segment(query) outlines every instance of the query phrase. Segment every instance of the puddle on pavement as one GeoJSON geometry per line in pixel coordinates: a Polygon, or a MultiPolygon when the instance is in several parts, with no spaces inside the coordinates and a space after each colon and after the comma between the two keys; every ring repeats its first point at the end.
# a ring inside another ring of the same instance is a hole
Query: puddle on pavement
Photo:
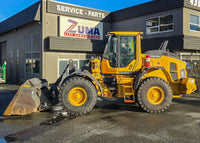
{"type": "Polygon", "coordinates": [[[47,121],[40,123],[40,125],[51,125],[56,123],[61,122],[61,121],[66,119],[69,120],[76,118],[75,116],[68,115],[62,116],[64,115],[58,115],[60,116],[56,116],[52,118],[47,121]]]}
{"type": "Polygon", "coordinates": [[[8,143],[18,141],[18,142],[22,142],[29,139],[30,138],[43,132],[48,129],[44,128],[36,127],[32,127],[27,129],[11,134],[4,137],[4,138],[8,143]]]}
{"type": "MultiPolygon", "coordinates": [[[[16,141],[21,142],[25,141],[34,136],[36,136],[40,134],[41,134],[47,130],[48,130],[52,127],[49,125],[52,125],[62,121],[66,119],[69,120],[76,118],[73,116],[68,115],[62,116],[64,115],[59,115],[57,116],[56,116],[46,121],[41,123],[37,126],[32,127],[15,133],[8,135],[1,139],[0,138],[0,143],[5,143],[14,142],[16,141]]],[[[22,118],[21,116],[17,118],[20,119],[26,119],[28,117],[24,117],[22,118]]],[[[10,117],[10,119],[16,120],[17,117],[13,118],[10,117]]],[[[1,119],[4,120],[6,119],[1,119]]]]}
{"type": "Polygon", "coordinates": [[[103,119],[101,120],[110,121],[115,121],[114,117],[112,116],[106,116],[100,119],[103,119]]]}
{"type": "Polygon", "coordinates": [[[22,116],[0,116],[0,122],[13,122],[11,121],[15,122],[16,120],[20,121],[18,120],[32,120],[32,116],[30,115],[26,115],[22,116]]]}
{"type": "Polygon", "coordinates": [[[189,116],[193,118],[200,118],[200,113],[194,112],[190,112],[192,113],[187,113],[186,116],[189,116]]]}
{"type": "Polygon", "coordinates": [[[10,142],[21,141],[16,137],[14,137],[9,135],[9,136],[4,137],[4,140],[8,142],[9,143],[10,142]]]}

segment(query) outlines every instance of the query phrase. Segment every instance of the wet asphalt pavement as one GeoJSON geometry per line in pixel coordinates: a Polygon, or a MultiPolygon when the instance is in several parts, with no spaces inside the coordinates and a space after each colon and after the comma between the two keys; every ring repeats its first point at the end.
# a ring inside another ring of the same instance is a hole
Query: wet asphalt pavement
{"type": "MultiPolygon", "coordinates": [[[[127,104],[113,100],[99,101],[94,110],[90,114],[74,118],[75,117],[71,117],[66,118],[58,115],[56,113],[48,112],[36,113],[25,116],[18,116],[6,117],[0,116],[0,143],[14,142],[37,143],[114,143],[185,143],[200,143],[200,94],[197,93],[185,96],[178,99],[174,99],[170,108],[162,114],[151,114],[143,112],[139,109],[137,105],[127,104]]],[[[9,102],[12,98],[19,86],[13,85],[0,85],[0,113],[2,114],[9,102]]]]}

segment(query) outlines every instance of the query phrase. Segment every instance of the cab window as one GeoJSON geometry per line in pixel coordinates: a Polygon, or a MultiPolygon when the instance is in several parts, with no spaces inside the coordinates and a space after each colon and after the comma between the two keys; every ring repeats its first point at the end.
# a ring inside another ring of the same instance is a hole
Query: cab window
{"type": "Polygon", "coordinates": [[[131,61],[136,59],[136,36],[121,36],[120,39],[120,67],[124,67],[128,66],[131,62],[131,61]]]}
{"type": "Polygon", "coordinates": [[[108,59],[111,67],[117,67],[117,54],[116,56],[117,50],[117,37],[113,37],[111,36],[108,41],[108,43],[106,47],[104,52],[103,57],[104,58],[108,59]]]}

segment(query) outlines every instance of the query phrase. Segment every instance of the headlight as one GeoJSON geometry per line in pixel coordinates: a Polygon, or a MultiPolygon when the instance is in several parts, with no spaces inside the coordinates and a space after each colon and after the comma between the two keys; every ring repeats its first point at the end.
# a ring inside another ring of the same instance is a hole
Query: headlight
{"type": "Polygon", "coordinates": [[[180,77],[181,79],[185,78],[185,69],[182,69],[180,72],[180,77]]]}

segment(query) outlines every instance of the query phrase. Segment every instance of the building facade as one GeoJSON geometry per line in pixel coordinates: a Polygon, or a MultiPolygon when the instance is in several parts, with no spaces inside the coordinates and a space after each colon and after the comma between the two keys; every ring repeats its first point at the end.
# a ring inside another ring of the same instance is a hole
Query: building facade
{"type": "Polygon", "coordinates": [[[91,57],[102,56],[106,42],[105,36],[108,31],[139,31],[143,32],[142,51],[152,50],[160,48],[160,44],[165,40],[170,40],[167,48],[169,51],[177,53],[181,59],[187,62],[200,62],[200,56],[199,52],[200,48],[200,0],[155,0],[150,2],[113,12],[109,12],[70,4],[47,0],[42,0],[8,19],[0,23],[0,64],[7,60],[7,79],[13,81],[22,81],[34,77],[45,78],[50,82],[54,82],[64,69],[70,59],[74,60],[77,69],[79,68],[89,61],[91,57]]]}
{"type": "Polygon", "coordinates": [[[159,49],[162,41],[169,40],[169,43],[167,49],[172,52],[174,52],[179,55],[181,59],[187,62],[195,62],[200,60],[199,56],[200,44],[200,30],[199,26],[200,26],[199,22],[200,10],[200,0],[166,0],[168,1],[162,0],[154,0],[154,1],[146,3],[136,6],[120,10],[112,13],[112,30],[131,31],[140,31],[144,32],[142,44],[142,51],[145,51],[155,49],[159,49]]]}
{"type": "Polygon", "coordinates": [[[68,63],[69,59],[73,59],[78,69],[86,63],[93,57],[101,56],[105,46],[105,35],[111,29],[111,25],[109,17],[110,12],[103,11],[59,2],[42,0],[10,18],[0,24],[0,35],[1,63],[5,60],[7,61],[7,74],[8,80],[17,81],[24,81],[30,78],[35,77],[48,79],[49,82],[55,82],[57,78],[61,74],[68,63]]]}

